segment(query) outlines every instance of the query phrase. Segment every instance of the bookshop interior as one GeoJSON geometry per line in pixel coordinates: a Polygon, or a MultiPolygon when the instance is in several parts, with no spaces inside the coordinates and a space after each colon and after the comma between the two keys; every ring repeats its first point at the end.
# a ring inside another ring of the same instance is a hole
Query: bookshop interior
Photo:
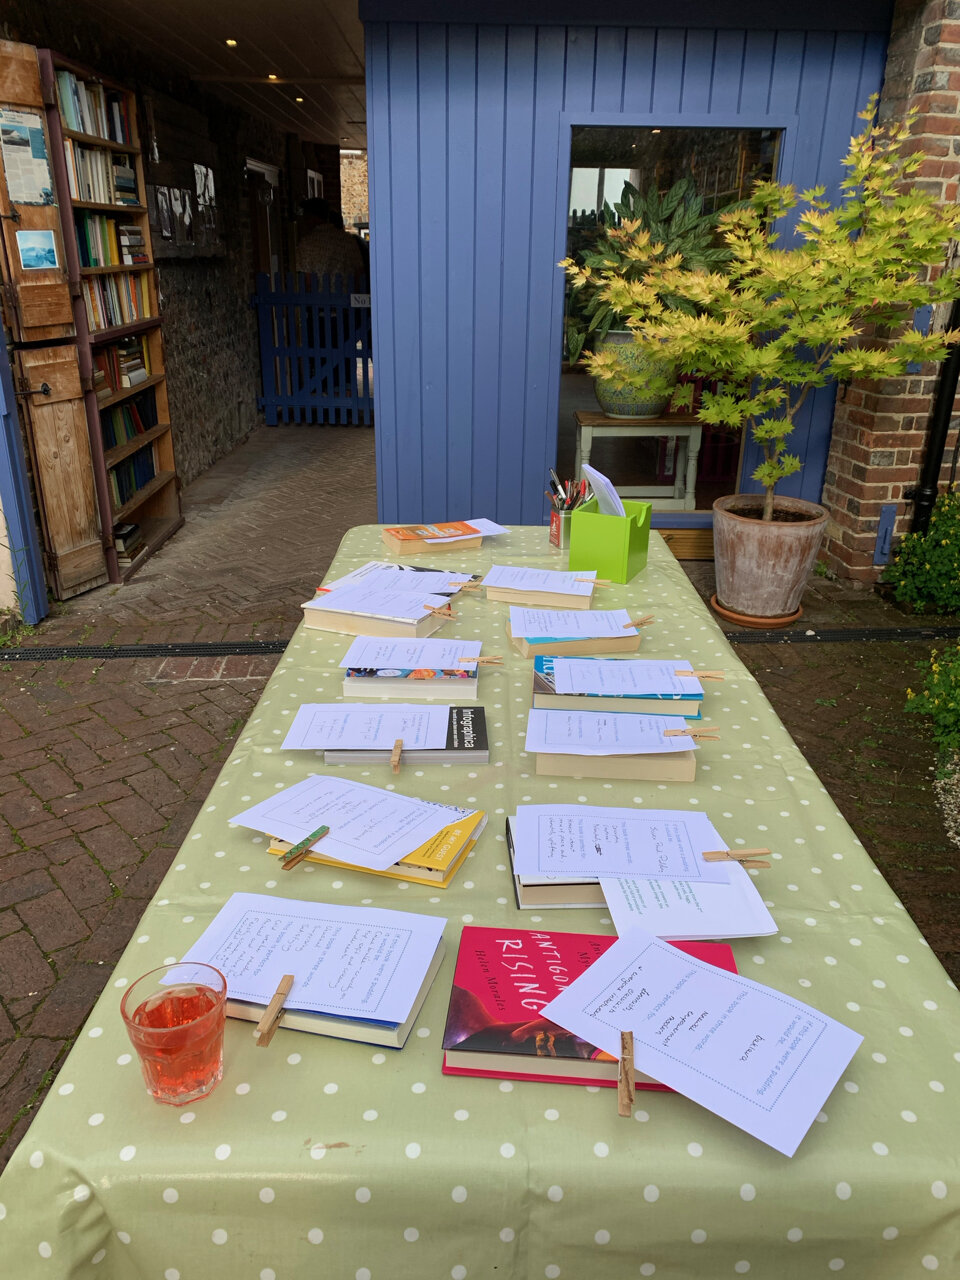
{"type": "MultiPolygon", "coordinates": [[[[671,434],[605,429],[587,381],[566,367],[558,451],[543,475],[550,511],[544,523],[501,523],[493,506],[437,523],[355,521],[309,598],[295,601],[297,625],[235,735],[67,1056],[53,1069],[0,1178],[0,1246],[10,1276],[381,1280],[778,1277],[845,1276],[905,1280],[960,1268],[957,989],[651,521],[653,509],[685,516],[737,482],[740,442],[684,420],[671,434]]],[[[0,41],[0,200],[4,326],[27,518],[32,519],[48,609],[142,581],[185,529],[181,491],[268,421],[301,424],[321,383],[333,425],[350,425],[372,454],[369,239],[362,23],[334,3],[313,32],[300,5],[276,20],[300,79],[284,71],[265,30],[273,18],[220,2],[193,16],[171,1],[137,13],[120,0],[37,7],[15,0],[0,41]],[[303,284],[307,246],[332,268],[303,284]]],[[[695,144],[680,128],[638,158],[631,132],[602,127],[575,138],[569,245],[629,185],[680,181],[695,144]]],[[[718,129],[703,198],[718,208],[776,169],[778,130],[718,129]]],[[[704,556],[704,532],[690,525],[688,551],[704,556]]],[[[0,1015],[10,973],[0,946],[0,1015]]]]}

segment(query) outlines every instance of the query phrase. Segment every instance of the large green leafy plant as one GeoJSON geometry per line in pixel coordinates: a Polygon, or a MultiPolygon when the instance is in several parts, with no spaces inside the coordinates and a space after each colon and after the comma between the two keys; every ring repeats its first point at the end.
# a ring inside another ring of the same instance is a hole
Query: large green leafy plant
{"type": "MultiPolygon", "coordinates": [[[[567,350],[572,363],[578,360],[585,349],[604,339],[611,328],[623,327],[624,319],[618,309],[603,295],[602,286],[606,272],[617,272],[626,279],[642,278],[644,261],[633,254],[635,246],[659,245],[660,259],[682,262],[689,270],[717,270],[730,256],[718,237],[718,214],[704,212],[704,202],[691,178],[685,176],[662,195],[654,184],[644,193],[631,183],[625,183],[619,202],[603,204],[603,225],[591,247],[559,264],[569,271],[572,287],[566,321],[567,350]]],[[[669,294],[662,299],[665,305],[689,306],[683,299],[669,294]]]]}
{"type": "MultiPolygon", "coordinates": [[[[870,125],[850,141],[839,203],[832,207],[820,186],[798,195],[792,186],[766,181],[755,184],[750,201],[721,215],[720,226],[730,256],[722,271],[691,269],[651,236],[638,234],[624,254],[627,262],[566,267],[572,278],[592,287],[601,301],[622,315],[639,342],[653,344],[680,371],[716,380],[719,389],[704,392],[698,416],[706,424],[750,428],[765,456],[752,475],[764,488],[763,519],[773,519],[775,485],[802,465],[786,446],[797,415],[812,390],[834,379],[886,379],[904,374],[912,362],[941,360],[960,332],[917,332],[911,320],[916,309],[948,300],[960,293],[957,275],[941,271],[948,241],[960,234],[960,207],[938,205],[932,195],[909,185],[925,157],[921,152],[906,153],[914,116],[899,124],[870,125]],[[777,222],[793,213],[796,235],[790,248],[778,248],[777,222]],[[879,332],[889,336],[867,340],[867,334],[879,332]]],[[[631,385],[630,369],[611,351],[587,356],[589,371],[620,386],[631,385]]],[[[675,408],[689,402],[690,388],[680,387],[674,398],[675,408]]],[[[860,118],[874,119],[875,99],[860,118]]]]}
{"type": "Polygon", "coordinates": [[[907,533],[898,544],[894,557],[883,573],[883,581],[891,586],[894,597],[899,603],[908,605],[919,611],[930,610],[939,614],[960,614],[960,491],[951,490],[937,496],[926,532],[907,533]]]}

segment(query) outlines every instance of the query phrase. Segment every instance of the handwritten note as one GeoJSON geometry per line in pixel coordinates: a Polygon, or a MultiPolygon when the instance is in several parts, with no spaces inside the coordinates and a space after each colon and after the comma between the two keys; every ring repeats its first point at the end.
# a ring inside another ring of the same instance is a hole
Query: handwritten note
{"type": "Polygon", "coordinates": [[[702,698],[703,690],[701,683],[693,674],[689,662],[673,660],[667,661],[635,659],[567,658],[558,656],[553,659],[553,672],[557,694],[662,696],[684,698],[702,698]],[[691,676],[677,676],[676,671],[685,669],[691,671],[691,676]]]}
{"type": "Polygon", "coordinates": [[[513,590],[524,593],[547,593],[589,597],[594,589],[591,581],[583,580],[596,578],[596,570],[572,572],[535,569],[519,566],[507,566],[493,565],[482,581],[482,586],[513,590]]]}
{"type": "Polygon", "coordinates": [[[630,625],[631,619],[626,609],[580,611],[572,610],[551,610],[510,606],[510,631],[513,636],[531,639],[593,639],[637,635],[637,629],[630,625]]]}
{"type": "Polygon", "coordinates": [[[227,978],[229,999],[268,1004],[283,973],[294,973],[295,981],[286,1007],[391,1023],[401,1023],[407,1016],[441,938],[445,919],[397,911],[300,901],[255,894],[234,893],[183,959],[216,965],[227,978]]]}
{"type": "Polygon", "coordinates": [[[314,775],[282,790],[232,818],[231,822],[295,843],[307,837],[321,825],[330,826],[330,834],[323,839],[323,853],[336,860],[376,870],[384,870],[418,848],[463,814],[462,810],[345,779],[338,775],[314,775]]]}
{"type": "Polygon", "coordinates": [[[526,752],[587,755],[661,754],[696,749],[696,742],[687,735],[664,737],[666,729],[678,729],[677,718],[626,712],[600,712],[534,708],[529,711],[525,747],[526,752]]]}
{"type": "Polygon", "coordinates": [[[700,855],[705,850],[727,847],[705,814],[692,811],[665,811],[571,805],[520,805],[512,822],[514,834],[514,871],[522,875],[555,875],[662,878],[728,884],[730,864],[705,862],[700,855]]]}
{"type": "Polygon", "coordinates": [[[453,573],[442,570],[430,570],[397,564],[387,561],[370,561],[341,578],[328,581],[319,589],[323,594],[361,585],[371,591],[392,590],[406,590],[420,594],[427,593],[454,594],[463,583],[470,581],[470,575],[465,573],[453,573]]]}
{"type": "Polygon", "coordinates": [[[699,961],[642,930],[635,929],[619,939],[561,994],[540,1011],[542,1016],[618,1057],[621,1031],[633,1031],[635,1066],[788,1156],[793,1155],[864,1037],[789,995],[699,961]]]}
{"type": "Polygon", "coordinates": [[[282,745],[283,749],[375,750],[392,748],[398,738],[403,740],[405,749],[440,750],[446,745],[449,713],[447,706],[428,707],[411,704],[395,704],[390,706],[357,704],[350,705],[313,703],[301,705],[282,745]]]}
{"type": "Polygon", "coordinates": [[[344,586],[306,602],[303,607],[310,610],[339,612],[406,623],[415,622],[427,615],[431,608],[444,608],[450,605],[448,596],[425,593],[421,594],[405,589],[384,589],[362,583],[344,586]]]}
{"type": "Polygon", "coordinates": [[[729,880],[725,885],[686,880],[599,877],[599,881],[617,932],[622,935],[639,926],[661,938],[676,940],[702,940],[765,936],[778,933],[777,926],[748,873],[737,864],[726,864],[729,880]]]}
{"type": "Polygon", "coordinates": [[[475,672],[477,664],[464,661],[480,655],[482,642],[453,639],[448,640],[436,638],[412,639],[382,637],[356,637],[339,664],[340,668],[391,670],[441,669],[458,667],[475,672]]]}

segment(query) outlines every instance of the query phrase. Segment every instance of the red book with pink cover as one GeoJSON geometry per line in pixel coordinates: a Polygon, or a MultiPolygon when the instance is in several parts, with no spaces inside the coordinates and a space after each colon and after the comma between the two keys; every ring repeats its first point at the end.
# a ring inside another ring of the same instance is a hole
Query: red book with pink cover
{"type": "MultiPolygon", "coordinates": [[[[618,1060],[541,1016],[540,1010],[575,979],[617,939],[614,935],[592,935],[533,930],[466,926],[462,932],[443,1041],[445,1074],[617,1087],[618,1060]]],[[[732,950],[726,943],[672,942],[679,950],[728,971],[737,972],[732,950]]],[[[671,1091],[637,1071],[636,1087],[671,1091]]]]}

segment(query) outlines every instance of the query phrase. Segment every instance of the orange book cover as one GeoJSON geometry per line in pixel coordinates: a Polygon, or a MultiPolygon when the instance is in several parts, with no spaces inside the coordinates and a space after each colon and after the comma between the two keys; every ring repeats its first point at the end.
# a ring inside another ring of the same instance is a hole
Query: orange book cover
{"type": "Polygon", "coordinates": [[[386,533],[395,538],[402,541],[421,540],[425,541],[455,537],[476,535],[479,531],[465,521],[456,522],[410,526],[391,527],[386,529],[386,533]]]}

